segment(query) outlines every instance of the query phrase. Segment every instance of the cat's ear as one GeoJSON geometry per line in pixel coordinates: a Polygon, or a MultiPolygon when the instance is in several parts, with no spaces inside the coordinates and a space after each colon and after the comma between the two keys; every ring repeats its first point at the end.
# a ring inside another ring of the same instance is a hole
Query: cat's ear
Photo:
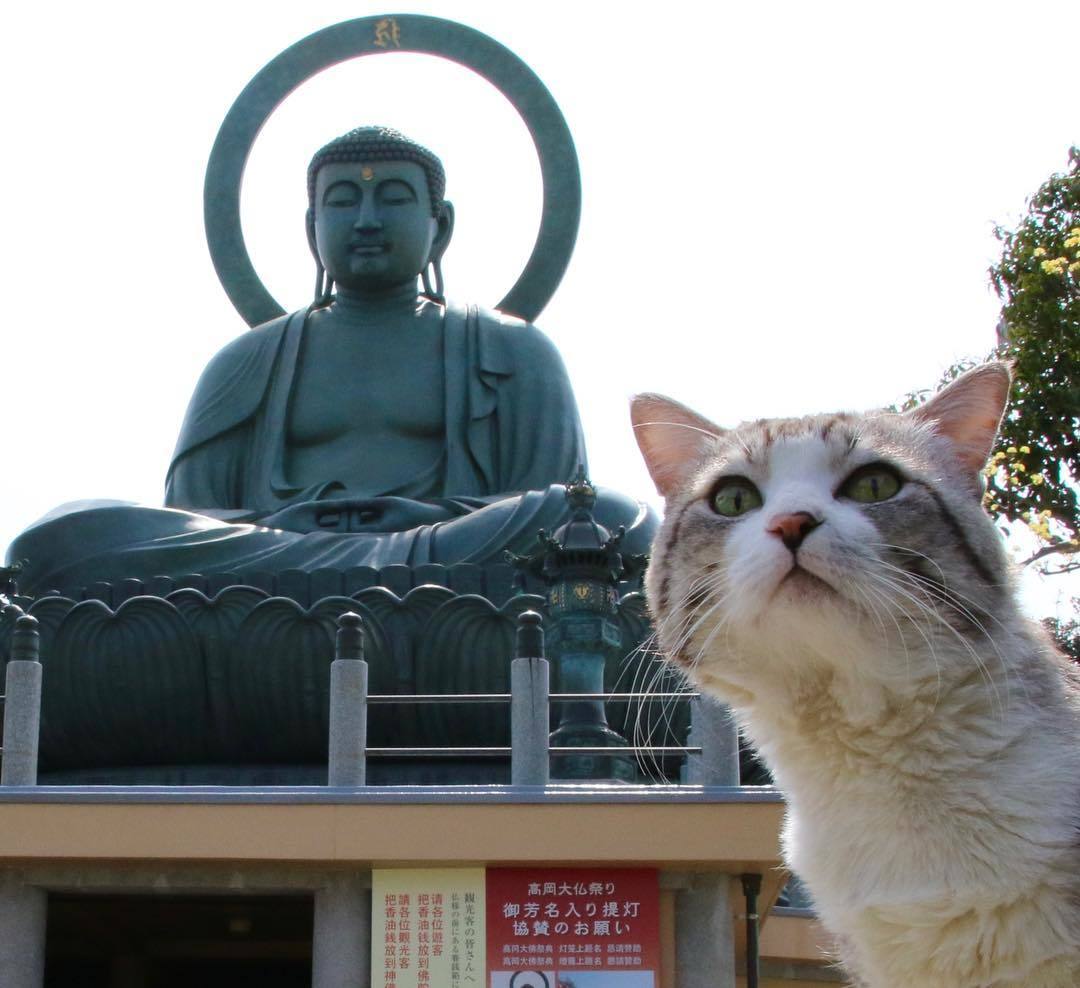
{"type": "Polygon", "coordinates": [[[631,399],[631,418],[636,438],[650,474],[660,494],[668,499],[684,486],[700,463],[708,443],[723,433],[722,429],[676,401],[654,394],[640,394],[631,399]]]}
{"type": "Polygon", "coordinates": [[[1007,404],[1011,383],[1011,374],[1007,363],[990,361],[963,374],[932,397],[929,401],[908,413],[915,421],[932,423],[935,432],[951,441],[961,465],[973,474],[977,474],[983,469],[992,450],[998,429],[1007,404]]]}

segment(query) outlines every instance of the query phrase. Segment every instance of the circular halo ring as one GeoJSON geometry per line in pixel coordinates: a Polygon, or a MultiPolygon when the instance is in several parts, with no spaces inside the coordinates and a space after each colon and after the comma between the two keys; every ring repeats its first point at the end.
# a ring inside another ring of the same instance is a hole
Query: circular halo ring
{"type": "Polygon", "coordinates": [[[491,83],[510,101],[530,131],[539,158],[543,188],[543,206],[539,231],[531,254],[518,279],[496,308],[532,322],[552,297],[570,262],[580,218],[581,194],[579,165],[569,129],[554,99],[533,71],[507,48],[483,34],[459,23],[435,17],[404,14],[357,18],[322,29],[285,50],[262,69],[241,92],[222,123],[208,161],[204,190],[204,221],[212,262],[228,297],[250,327],[282,315],[285,311],[267,290],[252,265],[243,236],[240,218],[240,190],[246,163],[259,132],[279,104],[298,86],[325,69],[355,57],[399,51],[439,56],[469,68],[491,83]]]}

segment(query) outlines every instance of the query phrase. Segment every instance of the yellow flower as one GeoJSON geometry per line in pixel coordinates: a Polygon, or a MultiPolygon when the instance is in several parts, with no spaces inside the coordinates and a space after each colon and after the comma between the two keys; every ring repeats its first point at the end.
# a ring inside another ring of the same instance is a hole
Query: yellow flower
{"type": "Polygon", "coordinates": [[[1051,275],[1059,275],[1063,274],[1068,263],[1068,259],[1064,257],[1060,257],[1054,259],[1042,261],[1040,265],[1044,273],[1051,275]]]}
{"type": "Polygon", "coordinates": [[[1023,454],[1030,454],[1031,450],[1029,446],[1025,445],[1020,447],[1019,448],[1019,452],[1023,454]]]}
{"type": "Polygon", "coordinates": [[[1033,249],[1033,257],[1037,258],[1045,256],[1047,252],[1045,248],[1040,246],[1033,249]]]}
{"type": "Polygon", "coordinates": [[[1031,484],[1035,486],[1041,486],[1044,482],[1044,477],[1042,473],[1038,473],[1030,475],[1029,479],[1031,484]]]}
{"type": "Polygon", "coordinates": [[[1075,274],[1080,272],[1080,258],[1076,261],[1070,263],[1068,267],[1068,271],[1075,274]]]}
{"type": "Polygon", "coordinates": [[[1006,449],[1006,453],[1010,455],[1014,455],[1018,452],[1017,447],[1011,446],[1006,449]]]}
{"type": "Polygon", "coordinates": [[[1064,240],[1063,246],[1067,249],[1080,245],[1080,236],[1070,236],[1064,240]]]}

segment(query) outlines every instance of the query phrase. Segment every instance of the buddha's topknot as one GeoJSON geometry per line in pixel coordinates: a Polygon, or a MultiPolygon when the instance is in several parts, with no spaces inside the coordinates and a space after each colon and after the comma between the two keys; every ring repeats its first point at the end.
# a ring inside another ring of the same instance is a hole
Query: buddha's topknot
{"type": "Polygon", "coordinates": [[[309,206],[314,210],[316,177],[319,168],[330,162],[385,161],[412,161],[421,166],[426,173],[433,216],[437,216],[445,193],[445,173],[440,159],[429,150],[394,129],[370,126],[357,128],[330,142],[316,152],[309,165],[307,174],[309,206]]]}

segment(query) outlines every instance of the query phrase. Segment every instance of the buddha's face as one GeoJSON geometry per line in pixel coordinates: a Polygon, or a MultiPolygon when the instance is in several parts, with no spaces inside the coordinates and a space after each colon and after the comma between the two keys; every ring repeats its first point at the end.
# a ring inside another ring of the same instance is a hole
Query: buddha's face
{"type": "Polygon", "coordinates": [[[409,161],[337,162],[324,164],[316,174],[314,234],[318,255],[328,274],[339,287],[359,292],[380,291],[415,281],[427,263],[441,225],[432,215],[426,174],[420,165],[409,161]]]}

